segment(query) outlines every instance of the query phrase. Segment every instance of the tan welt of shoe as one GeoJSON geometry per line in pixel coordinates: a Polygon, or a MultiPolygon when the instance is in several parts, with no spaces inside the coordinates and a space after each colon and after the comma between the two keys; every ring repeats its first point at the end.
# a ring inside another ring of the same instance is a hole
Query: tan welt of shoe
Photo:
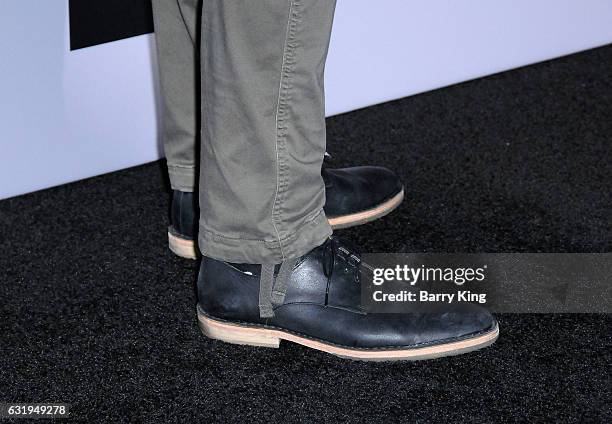
{"type": "Polygon", "coordinates": [[[197,259],[199,255],[196,245],[195,241],[182,238],[175,235],[170,231],[168,231],[168,235],[169,247],[172,252],[181,257],[189,259],[197,259]]]}
{"type": "Polygon", "coordinates": [[[339,229],[346,228],[367,223],[387,215],[401,204],[404,197],[404,192],[403,188],[400,192],[390,199],[372,209],[352,214],[335,217],[328,217],[328,220],[332,229],[339,229]]]}
{"type": "MultiPolygon", "coordinates": [[[[348,215],[328,218],[328,220],[332,229],[341,229],[363,224],[370,222],[386,215],[395,209],[402,202],[404,195],[403,189],[402,191],[387,201],[372,209],[348,215]]],[[[182,238],[173,234],[169,230],[168,237],[170,250],[179,256],[189,259],[198,259],[199,253],[195,241],[182,238]]]]}
{"type": "Polygon", "coordinates": [[[417,360],[431,359],[446,356],[457,355],[486,347],[494,343],[499,334],[498,324],[491,331],[472,338],[436,345],[411,348],[386,350],[380,349],[353,349],[330,344],[300,336],[280,330],[252,327],[229,323],[213,319],[198,311],[198,320],[201,330],[207,337],[235,344],[278,348],[281,340],[287,340],[298,344],[345,358],[368,361],[417,360]]]}

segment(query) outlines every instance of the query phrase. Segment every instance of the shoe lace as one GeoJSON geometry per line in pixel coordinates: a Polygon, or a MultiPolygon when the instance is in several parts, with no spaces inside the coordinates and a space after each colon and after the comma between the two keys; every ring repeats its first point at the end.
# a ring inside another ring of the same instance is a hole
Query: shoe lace
{"type": "Polygon", "coordinates": [[[331,236],[328,241],[328,244],[323,262],[324,274],[329,278],[331,278],[338,258],[344,263],[343,269],[345,273],[354,272],[354,281],[359,282],[360,269],[364,266],[368,267],[370,266],[362,261],[360,251],[352,244],[335,236],[331,236]]]}
{"type": "MultiPolygon", "coordinates": [[[[270,318],[274,317],[274,307],[283,304],[291,274],[296,264],[301,258],[292,258],[281,263],[277,273],[275,273],[277,265],[273,264],[262,264],[259,285],[259,312],[261,318],[270,318]]],[[[360,282],[360,266],[370,267],[361,260],[358,250],[345,241],[341,241],[337,236],[330,236],[322,246],[323,252],[322,264],[324,275],[331,280],[336,264],[337,258],[344,262],[344,272],[353,272],[355,282],[360,282]]]]}

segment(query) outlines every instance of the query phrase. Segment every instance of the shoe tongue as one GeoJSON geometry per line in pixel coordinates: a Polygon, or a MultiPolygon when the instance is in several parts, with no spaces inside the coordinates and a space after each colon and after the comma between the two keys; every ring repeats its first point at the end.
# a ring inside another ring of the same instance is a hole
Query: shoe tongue
{"type": "Polygon", "coordinates": [[[321,256],[322,264],[323,271],[326,277],[330,277],[334,267],[337,241],[336,237],[330,236],[324,244],[319,247],[321,256]]]}

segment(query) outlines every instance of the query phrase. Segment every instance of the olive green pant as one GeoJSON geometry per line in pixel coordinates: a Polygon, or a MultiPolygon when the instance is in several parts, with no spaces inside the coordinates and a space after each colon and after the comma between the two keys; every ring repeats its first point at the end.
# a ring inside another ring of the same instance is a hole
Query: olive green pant
{"type": "Polygon", "coordinates": [[[320,171],[325,151],[325,121],[323,77],[336,0],[153,0],[153,5],[163,103],[163,139],[172,189],[186,191],[198,190],[200,208],[199,247],[204,255],[227,261],[270,264],[301,256],[324,241],[332,233],[324,213],[325,190],[320,171]]]}

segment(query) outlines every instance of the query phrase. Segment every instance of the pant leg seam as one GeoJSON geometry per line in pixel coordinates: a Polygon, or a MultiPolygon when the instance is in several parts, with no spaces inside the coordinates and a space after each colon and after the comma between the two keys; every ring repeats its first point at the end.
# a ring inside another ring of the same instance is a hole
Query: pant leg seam
{"type": "MultiPolygon", "coordinates": [[[[268,244],[277,244],[279,239],[272,240],[258,239],[254,239],[239,237],[233,237],[220,234],[219,233],[205,228],[204,226],[200,225],[200,229],[204,235],[206,234],[215,239],[220,239],[240,241],[255,242],[262,242],[268,244]]],[[[280,240],[285,241],[289,241],[295,239],[300,231],[305,227],[320,217],[320,215],[324,213],[323,208],[307,220],[302,223],[295,231],[281,238],[280,240]]]]}
{"type": "Polygon", "coordinates": [[[292,87],[291,80],[295,65],[295,50],[297,46],[295,40],[297,24],[299,20],[299,14],[298,10],[301,4],[298,0],[290,0],[287,25],[287,29],[284,42],[279,85],[279,91],[275,121],[275,127],[276,135],[275,140],[276,162],[277,167],[276,178],[276,187],[271,217],[273,226],[276,233],[282,258],[285,259],[283,245],[283,241],[287,239],[281,236],[281,231],[279,231],[282,221],[281,213],[284,195],[288,184],[288,166],[286,156],[286,130],[288,129],[287,120],[287,111],[286,107],[289,99],[289,92],[292,87]]]}
{"type": "Polygon", "coordinates": [[[189,27],[186,20],[181,6],[179,0],[176,0],[177,5],[179,12],[180,15],[187,32],[188,36],[193,44],[195,47],[196,43],[194,37],[189,30],[189,27]]]}
{"type": "Polygon", "coordinates": [[[189,166],[181,165],[177,166],[167,164],[168,175],[170,179],[171,189],[188,192],[193,192],[195,187],[196,176],[196,172],[197,168],[194,166],[189,166]]]}

